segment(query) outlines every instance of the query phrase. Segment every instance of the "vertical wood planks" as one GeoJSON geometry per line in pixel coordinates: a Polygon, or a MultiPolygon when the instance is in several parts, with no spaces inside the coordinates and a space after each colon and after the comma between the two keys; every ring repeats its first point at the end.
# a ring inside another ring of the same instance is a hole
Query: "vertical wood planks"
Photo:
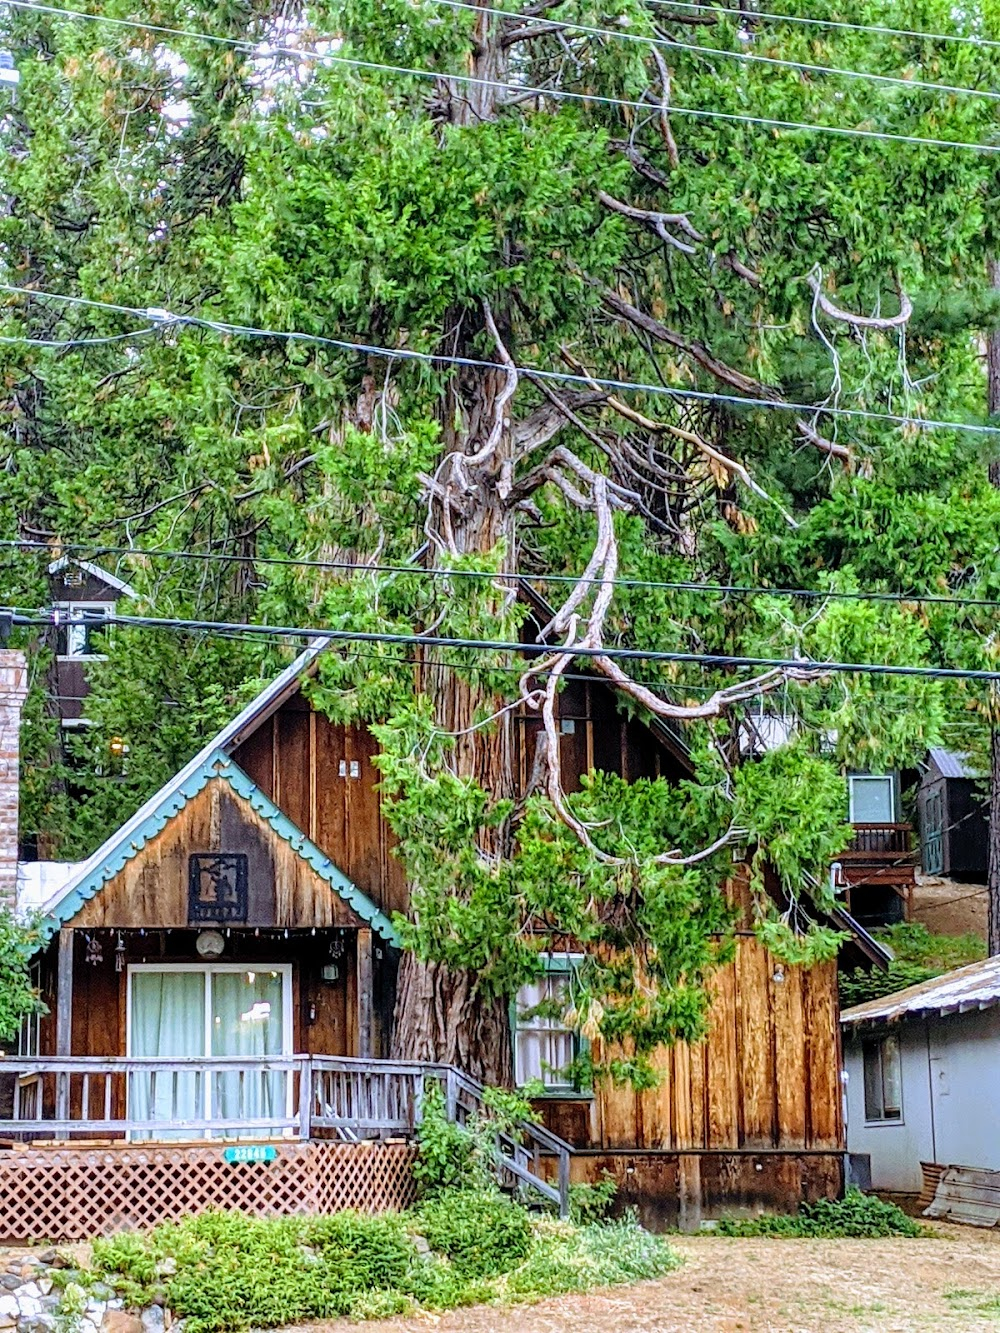
{"type": "Polygon", "coordinates": [[[808,1140],[806,1107],[807,1089],[806,1064],[807,1057],[803,1007],[804,970],[800,967],[784,966],[784,981],[772,982],[772,1001],[774,1032],[777,1121],[777,1147],[803,1146],[808,1140]]]}
{"type": "Polygon", "coordinates": [[[740,1099],[740,1073],[737,1042],[736,988],[735,966],[727,963],[716,972],[711,982],[713,1001],[710,1012],[710,1028],[706,1046],[707,1087],[708,1145],[713,1148],[734,1147],[739,1145],[740,1099]]]}
{"type": "Polygon", "coordinates": [[[772,1147],[774,1140],[774,1085],[775,1073],[772,1048],[770,1005],[770,962],[766,951],[754,940],[742,938],[737,942],[736,965],[737,1004],[739,1015],[739,1037],[741,1057],[742,1123],[742,1147],[772,1147]]]}
{"type": "Polygon", "coordinates": [[[843,1147],[840,1065],[839,1026],[836,993],[836,964],[832,961],[815,965],[804,973],[804,1021],[809,1079],[809,1105],[810,1147],[843,1147]]]}

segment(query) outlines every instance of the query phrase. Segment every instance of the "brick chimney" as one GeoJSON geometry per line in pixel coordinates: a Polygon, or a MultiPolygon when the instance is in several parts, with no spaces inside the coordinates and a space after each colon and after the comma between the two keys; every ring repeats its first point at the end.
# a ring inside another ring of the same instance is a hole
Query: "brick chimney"
{"type": "Polygon", "coordinates": [[[27,666],[25,657],[20,651],[0,648],[0,904],[16,907],[19,821],[19,739],[22,708],[27,691],[27,666]]]}

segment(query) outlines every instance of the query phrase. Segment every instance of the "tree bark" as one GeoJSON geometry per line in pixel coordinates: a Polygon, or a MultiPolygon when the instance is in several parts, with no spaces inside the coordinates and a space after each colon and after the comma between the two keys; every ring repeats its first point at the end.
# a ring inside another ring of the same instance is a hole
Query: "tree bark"
{"type": "MultiPolygon", "coordinates": [[[[510,1086],[514,1079],[509,997],[483,994],[474,971],[454,970],[407,952],[400,961],[391,1053],[398,1058],[452,1063],[490,1085],[510,1086]]],[[[441,403],[443,458],[456,455],[471,459],[491,440],[500,413],[503,419],[499,440],[483,462],[467,466],[453,504],[431,495],[431,519],[439,533],[446,530],[453,555],[487,555],[503,542],[505,572],[516,569],[515,530],[511,512],[503,500],[504,480],[512,464],[509,404],[500,397],[508,383],[508,372],[464,367],[452,378],[441,403]]],[[[460,673],[447,664],[448,655],[428,651],[421,669],[421,689],[432,699],[436,726],[456,739],[449,761],[456,775],[471,778],[496,800],[514,795],[512,719],[509,710],[488,727],[470,728],[485,715],[496,712],[498,701],[481,687],[477,673],[460,673]]],[[[486,12],[476,17],[470,72],[485,83],[450,85],[449,117],[454,124],[467,126],[495,118],[499,90],[495,85],[505,80],[506,62],[496,21],[486,12]]],[[[477,359],[472,333],[483,326],[483,310],[454,310],[445,326],[458,331],[449,342],[449,351],[477,359]]],[[[492,858],[509,853],[510,832],[505,827],[483,837],[482,852],[492,858]]],[[[509,330],[499,310],[494,317],[505,345],[509,330]]],[[[494,607],[499,614],[503,592],[496,590],[494,607]]],[[[445,471],[440,480],[447,489],[452,475],[445,471]]]]}
{"type": "MultiPolygon", "coordinates": [[[[988,951],[991,956],[1000,954],[1000,692],[995,684],[991,687],[989,823],[987,877],[988,893],[988,951]]],[[[987,342],[987,407],[991,419],[1000,413],[1000,327],[990,331],[987,342]]],[[[993,288],[1000,290],[1000,260],[992,256],[987,263],[988,280],[993,288]]],[[[1000,488],[1000,457],[994,457],[989,464],[989,480],[994,487],[1000,488]]]]}

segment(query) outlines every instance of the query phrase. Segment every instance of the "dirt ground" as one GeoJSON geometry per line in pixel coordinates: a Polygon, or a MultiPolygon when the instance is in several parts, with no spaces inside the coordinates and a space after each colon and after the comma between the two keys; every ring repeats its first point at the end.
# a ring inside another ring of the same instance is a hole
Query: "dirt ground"
{"type": "MultiPolygon", "coordinates": [[[[944,1224],[936,1237],[916,1240],[852,1241],[733,1240],[706,1235],[674,1238],[673,1244],[684,1261],[681,1268],[662,1280],[581,1296],[569,1296],[511,1309],[476,1307],[442,1315],[390,1320],[370,1327],[379,1333],[549,1333],[870,1333],[908,1333],[912,1330],[1000,1331],[1000,1234],[944,1224]]],[[[358,1333],[358,1324],[323,1324],[321,1333],[358,1333]]]]}
{"type": "Polygon", "coordinates": [[[968,933],[979,934],[985,941],[987,930],[987,899],[985,887],[962,883],[942,877],[918,875],[914,896],[914,919],[936,934],[960,935],[968,933]]]}

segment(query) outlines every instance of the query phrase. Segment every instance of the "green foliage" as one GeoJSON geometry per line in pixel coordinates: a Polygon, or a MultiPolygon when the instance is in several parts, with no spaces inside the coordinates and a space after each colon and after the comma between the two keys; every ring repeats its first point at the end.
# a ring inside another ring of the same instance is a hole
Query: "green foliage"
{"type": "Polygon", "coordinates": [[[975,934],[952,936],[932,934],[923,923],[896,923],[876,931],[876,936],[890,946],[895,955],[885,971],[857,969],[841,975],[839,982],[841,1008],[846,1008],[892,994],[907,987],[929,980],[947,971],[982,959],[986,952],[983,940],[975,934]]]}
{"type": "Polygon", "coordinates": [[[39,942],[39,933],[34,923],[24,923],[18,920],[8,906],[0,906],[0,1041],[11,1041],[17,1036],[24,1018],[30,1015],[46,1012],[30,976],[30,964],[39,942]]]}
{"type": "Polygon", "coordinates": [[[436,1311],[479,1302],[502,1303],[631,1282],[668,1273],[678,1264],[668,1245],[630,1222],[577,1227],[530,1214],[494,1191],[457,1190],[426,1201],[413,1214],[364,1217],[347,1212],[327,1217],[263,1219],[237,1213],[208,1213],[140,1235],[130,1234],[94,1241],[92,1267],[78,1276],[85,1286],[99,1277],[137,1307],[159,1290],[173,1312],[194,1333],[220,1333],[346,1315],[354,1319],[377,1319],[420,1307],[436,1311]],[[432,1252],[419,1250],[413,1238],[424,1237],[432,1252]]]}
{"type": "Polygon", "coordinates": [[[820,1200],[802,1205],[796,1215],[764,1215],[749,1219],[725,1219],[718,1224],[717,1234],[732,1237],[757,1237],[838,1239],[847,1238],[875,1239],[885,1237],[918,1237],[925,1230],[896,1205],[851,1187],[842,1200],[820,1200]]]}
{"type": "Polygon", "coordinates": [[[592,1183],[578,1182],[570,1185],[569,1193],[571,1222],[582,1227],[591,1223],[605,1221],[610,1215],[618,1190],[617,1182],[609,1172],[604,1171],[600,1180],[592,1183]]]}
{"type": "Polygon", "coordinates": [[[426,1082],[423,1096],[422,1119],[417,1131],[418,1152],[413,1168],[414,1178],[424,1195],[432,1196],[445,1191],[487,1189],[492,1181],[491,1167],[494,1154],[493,1137],[485,1124],[474,1118],[471,1124],[461,1125],[447,1116],[444,1090],[438,1080],[426,1082]]]}
{"type": "Polygon", "coordinates": [[[531,1225],[527,1211],[496,1191],[460,1190],[423,1202],[415,1216],[415,1222],[433,1250],[447,1256],[459,1277],[471,1279],[490,1277],[509,1271],[527,1256],[531,1242],[531,1225]]]}

